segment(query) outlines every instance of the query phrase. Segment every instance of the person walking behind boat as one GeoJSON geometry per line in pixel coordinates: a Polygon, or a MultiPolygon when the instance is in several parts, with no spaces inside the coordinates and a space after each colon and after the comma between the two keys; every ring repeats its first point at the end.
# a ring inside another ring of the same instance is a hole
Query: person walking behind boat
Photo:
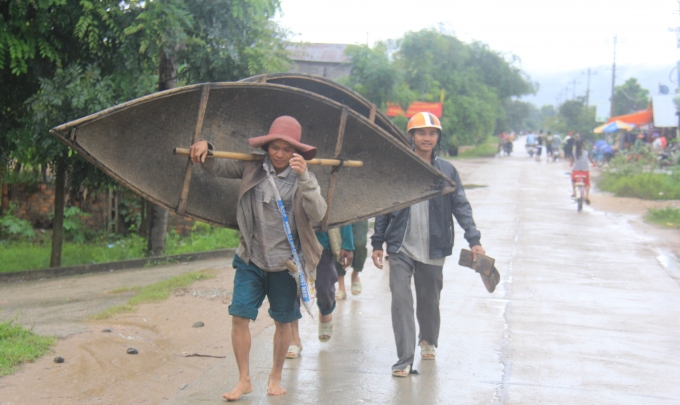
{"type": "Polygon", "coordinates": [[[308,273],[313,274],[321,258],[322,248],[315,236],[312,225],[321,221],[326,213],[327,206],[315,176],[308,171],[305,159],[312,159],[316,154],[316,147],[301,143],[301,126],[293,117],[283,116],[274,120],[267,135],[249,139],[250,146],[266,150],[264,161],[243,161],[220,159],[206,159],[213,146],[201,140],[190,147],[192,163],[202,163],[204,169],[213,176],[242,179],[237,204],[237,222],[241,232],[240,243],[232,264],[235,270],[233,294],[229,312],[232,317],[232,345],[239,372],[239,381],[233,389],[222,396],[228,400],[236,400],[253,390],[249,370],[249,355],[251,344],[249,322],[257,318],[258,310],[266,295],[270,305],[269,314],[274,320],[275,328],[273,350],[273,363],[269,378],[267,391],[269,395],[281,395],[287,392],[281,385],[282,370],[291,336],[291,322],[302,317],[300,311],[296,306],[298,291],[296,280],[286,268],[285,264],[292,252],[278,207],[272,182],[276,184],[288,217],[291,233],[308,273]]]}
{"type": "Polygon", "coordinates": [[[383,269],[383,244],[387,243],[390,260],[389,284],[392,296],[391,312],[398,359],[392,367],[392,375],[396,377],[407,377],[411,372],[415,354],[416,344],[420,345],[422,359],[435,360],[440,327],[439,299],[443,285],[443,267],[446,257],[452,255],[453,241],[453,215],[465,232],[464,236],[471,248],[475,261],[478,254],[486,254],[480,243],[481,234],[477,229],[472,216],[472,209],[466,197],[459,174],[450,163],[437,157],[434,151],[440,141],[442,128],[439,119],[431,113],[418,113],[412,117],[408,124],[407,129],[417,155],[453,180],[457,186],[455,191],[376,218],[374,235],[372,236],[373,262],[379,269],[383,269]],[[415,284],[419,333],[417,340],[411,286],[412,277],[415,284]]]}
{"type": "MultiPolygon", "coordinates": [[[[336,306],[335,284],[338,280],[335,264],[335,259],[332,253],[329,232],[315,232],[317,239],[323,249],[319,264],[317,265],[315,283],[317,305],[319,309],[318,339],[322,342],[327,342],[333,336],[333,324],[332,313],[336,306]]],[[[347,225],[340,228],[342,243],[339,259],[345,268],[352,264],[354,245],[351,225],[347,225]]],[[[303,347],[299,333],[299,323],[297,319],[291,323],[291,342],[286,354],[286,358],[291,359],[298,358],[303,347]]]]}
{"type": "MultiPolygon", "coordinates": [[[[352,224],[352,230],[354,246],[354,255],[351,265],[352,269],[351,282],[351,291],[352,295],[359,295],[362,291],[362,285],[359,275],[362,271],[367,257],[367,246],[368,220],[364,220],[352,224]]],[[[336,300],[344,300],[347,296],[345,284],[346,267],[343,267],[340,263],[336,262],[336,268],[338,276],[338,289],[336,292],[336,300]]]]}

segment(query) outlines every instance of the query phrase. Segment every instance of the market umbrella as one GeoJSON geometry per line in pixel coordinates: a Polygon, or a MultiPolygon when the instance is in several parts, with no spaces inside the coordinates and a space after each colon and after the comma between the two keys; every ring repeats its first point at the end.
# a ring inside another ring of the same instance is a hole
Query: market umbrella
{"type": "Polygon", "coordinates": [[[629,124],[622,121],[617,120],[610,123],[604,124],[594,129],[593,132],[597,134],[605,132],[603,133],[615,132],[619,130],[630,130],[636,127],[634,124],[629,124]]]}

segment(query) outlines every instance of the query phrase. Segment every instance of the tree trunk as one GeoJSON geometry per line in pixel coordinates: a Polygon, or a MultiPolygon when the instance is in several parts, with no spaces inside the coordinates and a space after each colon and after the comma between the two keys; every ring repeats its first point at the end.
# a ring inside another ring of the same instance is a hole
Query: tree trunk
{"type": "Polygon", "coordinates": [[[64,236],[63,222],[64,220],[64,202],[66,163],[61,161],[56,164],[55,191],[53,227],[52,244],[50,263],[50,267],[60,267],[61,265],[62,248],[64,236]]]}
{"type": "MultiPolygon", "coordinates": [[[[162,207],[149,203],[150,206],[149,215],[148,254],[155,256],[159,256],[165,249],[165,238],[167,227],[168,214],[167,210],[162,207]]],[[[176,87],[176,75],[177,69],[174,54],[161,50],[160,55],[158,91],[164,91],[176,87]]]]}
{"type": "Polygon", "coordinates": [[[148,253],[153,256],[159,256],[165,251],[165,239],[167,227],[168,215],[168,211],[164,208],[149,202],[150,208],[149,222],[148,249],[148,253]]]}

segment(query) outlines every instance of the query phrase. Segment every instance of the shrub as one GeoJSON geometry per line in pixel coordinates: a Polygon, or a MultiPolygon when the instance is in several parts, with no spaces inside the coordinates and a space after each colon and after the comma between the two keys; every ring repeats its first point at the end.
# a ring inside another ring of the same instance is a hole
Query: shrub
{"type": "MultiPolygon", "coordinates": [[[[84,243],[88,236],[92,236],[83,222],[82,219],[91,215],[83,212],[76,206],[72,206],[64,209],[64,219],[63,223],[64,233],[67,239],[79,243],[84,243]]],[[[50,213],[50,219],[53,221],[54,213],[50,213]]]]}
{"type": "Polygon", "coordinates": [[[646,217],[650,222],[671,227],[680,227],[680,208],[674,207],[668,207],[661,209],[650,209],[646,217]]]}
{"type": "Polygon", "coordinates": [[[13,202],[7,211],[0,219],[0,237],[4,240],[11,240],[16,241],[27,240],[35,238],[36,234],[29,222],[23,219],[17,218],[14,214],[17,209],[17,205],[13,202]]]}
{"type": "Polygon", "coordinates": [[[633,197],[654,200],[661,200],[680,199],[680,169],[676,169],[670,172],[655,170],[656,162],[656,155],[647,149],[646,147],[634,154],[620,155],[611,160],[609,167],[605,169],[597,184],[600,189],[611,192],[618,196],[633,197]]]}

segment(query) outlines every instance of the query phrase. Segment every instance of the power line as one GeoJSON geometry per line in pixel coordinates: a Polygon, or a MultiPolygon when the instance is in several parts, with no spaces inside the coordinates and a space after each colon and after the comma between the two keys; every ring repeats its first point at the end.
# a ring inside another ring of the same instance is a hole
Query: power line
{"type": "Polygon", "coordinates": [[[575,100],[576,86],[578,84],[580,84],[580,82],[577,82],[575,78],[571,83],[572,83],[572,100],[575,100]]]}
{"type": "Polygon", "coordinates": [[[616,54],[617,36],[618,35],[614,34],[613,41],[613,53],[612,76],[611,93],[610,104],[610,118],[613,117],[614,103],[615,80],[616,76],[616,54]]]}
{"type": "Polygon", "coordinates": [[[583,72],[580,74],[585,75],[587,75],[587,86],[585,102],[586,109],[587,109],[589,105],[590,85],[590,76],[595,74],[596,76],[597,72],[591,72],[591,68],[588,68],[587,72],[583,72]]]}

